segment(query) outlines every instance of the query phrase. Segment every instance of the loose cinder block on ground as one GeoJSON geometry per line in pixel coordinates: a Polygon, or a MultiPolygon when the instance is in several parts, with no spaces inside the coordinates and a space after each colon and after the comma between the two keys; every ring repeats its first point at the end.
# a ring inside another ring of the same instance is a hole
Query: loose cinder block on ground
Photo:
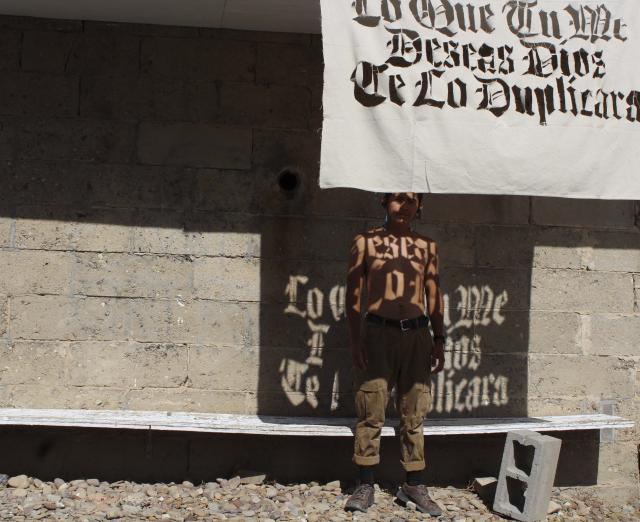
{"type": "Polygon", "coordinates": [[[496,512],[507,515],[523,522],[533,522],[545,519],[553,485],[561,446],[561,440],[534,432],[525,430],[508,432],[506,440],[494,504],[493,508],[496,512]]]}

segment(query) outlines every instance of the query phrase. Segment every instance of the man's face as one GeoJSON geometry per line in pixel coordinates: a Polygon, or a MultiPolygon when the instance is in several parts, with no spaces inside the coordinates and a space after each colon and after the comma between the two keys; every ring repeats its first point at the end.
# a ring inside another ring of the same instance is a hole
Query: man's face
{"type": "Polygon", "coordinates": [[[389,198],[387,206],[387,211],[389,216],[389,220],[396,223],[409,224],[415,217],[420,207],[420,204],[418,194],[411,192],[406,193],[394,193],[389,198]]]}

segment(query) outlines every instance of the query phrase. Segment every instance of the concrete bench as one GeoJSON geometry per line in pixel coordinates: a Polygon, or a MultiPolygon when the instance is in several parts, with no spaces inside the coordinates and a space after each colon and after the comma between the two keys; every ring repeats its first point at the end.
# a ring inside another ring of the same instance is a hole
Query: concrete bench
{"type": "MultiPolygon", "coordinates": [[[[40,409],[17,409],[0,409],[0,426],[27,426],[122,429],[260,435],[352,437],[355,418],[310,418],[178,412],[40,409]]],[[[616,429],[632,428],[635,423],[624,418],[601,414],[587,415],[551,416],[518,418],[470,418],[426,420],[424,426],[426,436],[464,435],[505,433],[516,430],[529,430],[539,432],[616,429]]],[[[397,422],[391,421],[383,428],[382,436],[394,436],[397,422]]]]}

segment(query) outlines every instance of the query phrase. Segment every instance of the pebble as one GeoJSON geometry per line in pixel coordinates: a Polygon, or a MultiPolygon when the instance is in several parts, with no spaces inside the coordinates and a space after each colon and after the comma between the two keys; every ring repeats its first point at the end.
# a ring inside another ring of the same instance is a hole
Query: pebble
{"type": "Polygon", "coordinates": [[[31,482],[29,478],[25,475],[18,475],[8,479],[8,486],[14,488],[18,488],[25,489],[29,487],[31,482]]]}
{"type": "MultiPolygon", "coordinates": [[[[137,521],[167,520],[171,522],[210,521],[262,522],[291,521],[324,522],[367,521],[394,522],[424,520],[424,516],[416,511],[416,505],[410,501],[407,506],[398,505],[394,496],[397,486],[387,483],[376,488],[376,503],[367,514],[348,514],[342,509],[350,491],[342,490],[339,480],[322,485],[318,483],[284,485],[269,481],[259,484],[243,484],[238,477],[200,484],[188,482],[163,484],[141,484],[125,481],[109,483],[93,479],[66,481],[61,479],[51,482],[19,475],[13,483],[28,486],[0,488],[0,520],[32,521],[39,520],[64,522],[108,520],[137,521]]],[[[547,518],[549,522],[585,522],[608,520],[623,522],[637,522],[640,503],[618,504],[607,504],[579,492],[570,494],[555,490],[552,500],[561,509],[547,518]]],[[[446,511],[441,520],[449,522],[494,522],[506,520],[495,513],[473,493],[464,489],[431,487],[429,492],[446,511]]]]}

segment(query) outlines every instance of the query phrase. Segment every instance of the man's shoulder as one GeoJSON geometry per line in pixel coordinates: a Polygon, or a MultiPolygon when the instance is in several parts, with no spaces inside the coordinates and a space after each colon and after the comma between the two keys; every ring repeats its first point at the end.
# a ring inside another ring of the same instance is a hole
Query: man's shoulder
{"type": "Polygon", "coordinates": [[[382,227],[377,227],[368,230],[359,232],[354,236],[353,241],[357,241],[377,236],[382,234],[386,230],[382,227]]]}

